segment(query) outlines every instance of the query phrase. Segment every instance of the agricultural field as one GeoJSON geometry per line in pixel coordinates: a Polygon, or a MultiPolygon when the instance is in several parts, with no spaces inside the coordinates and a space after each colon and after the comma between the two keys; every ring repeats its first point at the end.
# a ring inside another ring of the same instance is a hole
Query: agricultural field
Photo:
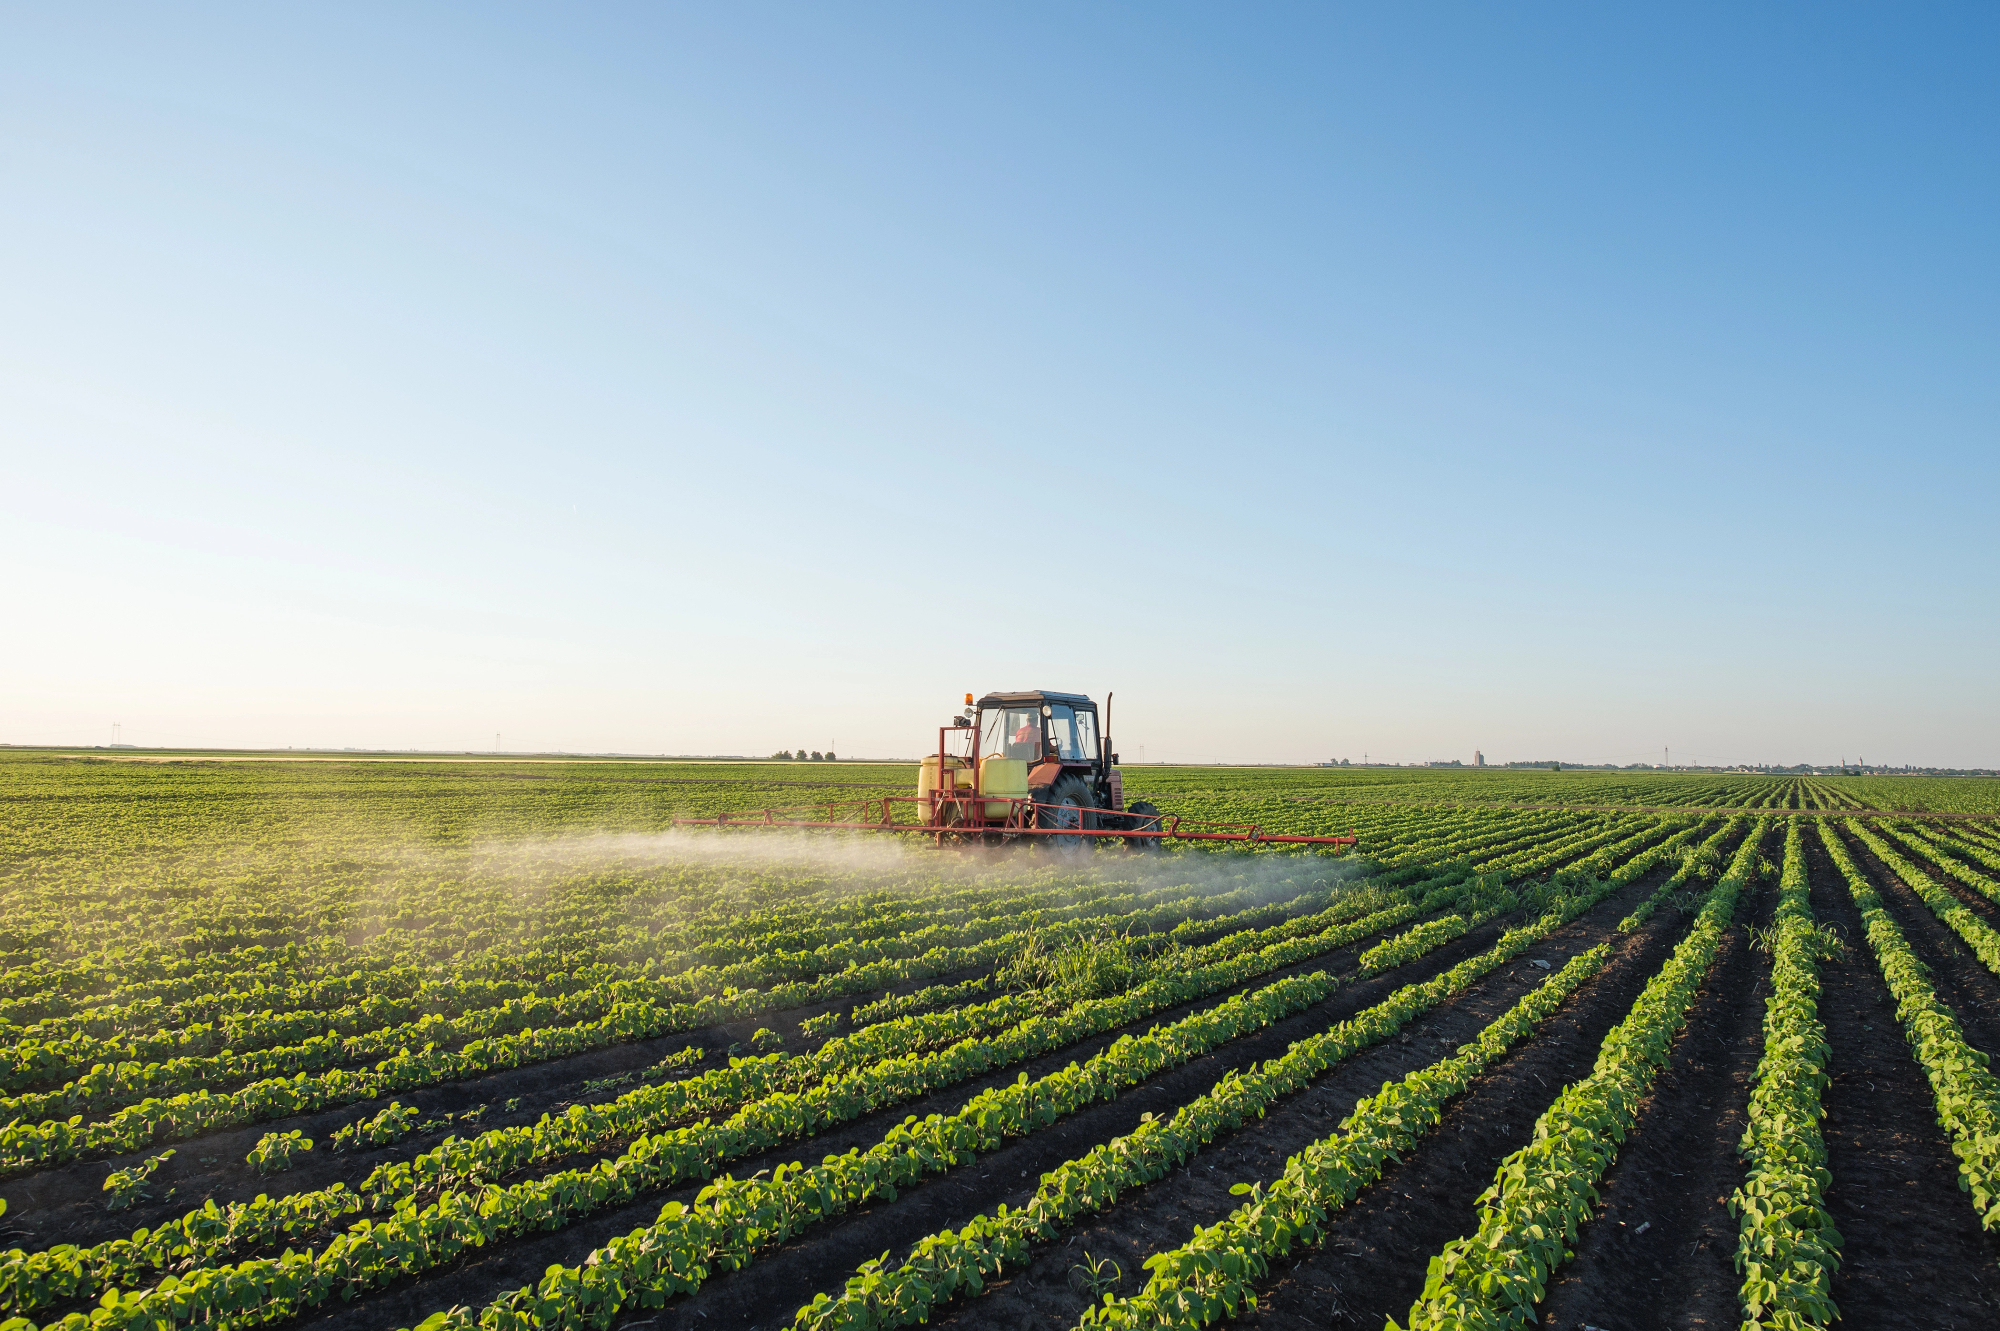
{"type": "Polygon", "coordinates": [[[1339,1328],[1982,1327],[2000,1324],[2000,1029],[2000,781],[1422,769],[1127,768],[1127,794],[1185,816],[1360,839],[1352,851],[1206,847],[960,850],[861,834],[677,830],[678,817],[906,794],[913,767],[853,764],[266,759],[0,751],[0,1199],[0,1331],[189,1327],[843,1331],[934,1323],[960,1328],[1339,1328]]]}

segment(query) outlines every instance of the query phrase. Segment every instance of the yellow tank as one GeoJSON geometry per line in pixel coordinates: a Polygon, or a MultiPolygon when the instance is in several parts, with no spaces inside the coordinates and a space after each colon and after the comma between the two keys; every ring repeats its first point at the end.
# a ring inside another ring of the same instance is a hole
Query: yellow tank
{"type": "MultiPolygon", "coordinates": [[[[975,775],[969,764],[969,760],[953,755],[946,755],[945,761],[951,787],[943,793],[951,793],[952,789],[963,792],[972,791],[975,775]]],[[[935,791],[942,789],[938,777],[938,755],[932,753],[923,759],[920,768],[918,792],[919,798],[927,798],[935,791]]]]}
{"type": "Polygon", "coordinates": [[[1026,799],[1028,795],[1028,764],[1025,760],[990,756],[981,760],[979,768],[979,794],[989,797],[1003,797],[999,799],[989,798],[984,807],[984,816],[989,820],[1005,819],[1011,808],[1005,799],[1026,799]]]}

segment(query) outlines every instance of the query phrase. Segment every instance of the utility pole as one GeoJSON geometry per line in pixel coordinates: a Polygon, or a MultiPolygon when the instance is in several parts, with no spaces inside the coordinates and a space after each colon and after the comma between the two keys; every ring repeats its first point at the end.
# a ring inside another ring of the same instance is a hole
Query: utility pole
{"type": "Polygon", "coordinates": [[[501,737],[500,732],[495,732],[494,743],[494,753],[497,755],[500,749],[500,745],[501,737]]]}

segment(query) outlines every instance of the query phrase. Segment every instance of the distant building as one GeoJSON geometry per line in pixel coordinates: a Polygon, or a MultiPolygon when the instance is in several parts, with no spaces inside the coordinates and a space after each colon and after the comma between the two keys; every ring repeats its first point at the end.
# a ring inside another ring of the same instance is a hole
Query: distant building
{"type": "Polygon", "coordinates": [[[1479,768],[1485,767],[1486,765],[1482,752],[1476,750],[1474,760],[1473,766],[1479,768]]]}

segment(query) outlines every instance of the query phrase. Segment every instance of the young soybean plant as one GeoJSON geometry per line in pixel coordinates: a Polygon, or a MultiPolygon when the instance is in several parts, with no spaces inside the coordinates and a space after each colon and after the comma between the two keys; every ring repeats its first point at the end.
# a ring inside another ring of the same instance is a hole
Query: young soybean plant
{"type": "Polygon", "coordinates": [[[149,1179],[160,1165],[176,1153],[170,1149],[149,1157],[128,1169],[112,1171],[103,1183],[103,1191],[110,1193],[107,1208],[114,1211],[125,1209],[150,1196],[149,1179]]]}
{"type": "Polygon", "coordinates": [[[303,1138],[301,1131],[295,1130],[290,1132],[265,1134],[246,1157],[246,1161],[261,1173],[270,1174],[290,1170],[298,1157],[313,1149],[313,1140],[303,1138]]]}

